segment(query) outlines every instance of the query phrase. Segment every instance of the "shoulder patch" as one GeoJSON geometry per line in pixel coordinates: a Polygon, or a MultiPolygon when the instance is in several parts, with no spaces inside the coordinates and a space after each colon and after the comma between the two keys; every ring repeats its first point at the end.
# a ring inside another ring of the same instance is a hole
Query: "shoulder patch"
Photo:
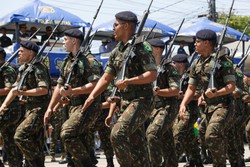
{"type": "Polygon", "coordinates": [[[225,67],[229,68],[227,67],[233,67],[233,63],[232,63],[228,61],[224,61],[226,62],[222,62],[224,67],[225,67]]]}
{"type": "Polygon", "coordinates": [[[179,75],[178,71],[177,70],[173,70],[172,73],[174,75],[179,75]]]}
{"type": "Polygon", "coordinates": [[[146,42],[143,43],[144,51],[151,52],[152,52],[152,48],[150,44],[146,42]]]}

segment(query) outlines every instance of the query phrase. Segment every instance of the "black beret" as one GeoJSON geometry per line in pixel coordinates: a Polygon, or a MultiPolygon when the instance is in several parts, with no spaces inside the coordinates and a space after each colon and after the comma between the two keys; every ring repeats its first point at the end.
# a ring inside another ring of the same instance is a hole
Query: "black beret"
{"type": "Polygon", "coordinates": [[[205,29],[198,31],[196,34],[196,38],[203,40],[209,40],[210,41],[217,40],[217,36],[215,32],[211,30],[207,29],[205,29]]]}
{"type": "Polygon", "coordinates": [[[73,37],[78,39],[83,40],[84,38],[84,36],[82,32],[78,29],[68,29],[70,30],[66,30],[64,33],[65,36],[73,37]]]}
{"type": "Polygon", "coordinates": [[[131,22],[137,23],[138,21],[137,17],[133,12],[129,11],[122,11],[124,12],[120,12],[115,15],[115,18],[121,20],[131,22]]]}
{"type": "Polygon", "coordinates": [[[174,56],[173,55],[172,61],[182,63],[188,63],[187,55],[185,54],[178,54],[174,56]]]}
{"type": "Polygon", "coordinates": [[[20,45],[25,48],[33,51],[37,53],[39,49],[39,46],[34,42],[27,40],[29,41],[22,41],[21,40],[20,45]]]}
{"type": "Polygon", "coordinates": [[[157,38],[153,39],[148,40],[149,44],[150,44],[155,47],[160,47],[164,48],[165,44],[161,39],[157,38]]]}

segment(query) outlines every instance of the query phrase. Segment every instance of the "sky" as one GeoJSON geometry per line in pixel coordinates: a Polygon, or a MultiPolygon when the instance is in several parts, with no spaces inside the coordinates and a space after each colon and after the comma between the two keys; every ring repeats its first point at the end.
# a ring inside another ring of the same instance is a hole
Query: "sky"
{"type": "MultiPolygon", "coordinates": [[[[203,15],[208,13],[208,0],[154,0],[151,7],[149,16],[148,18],[156,20],[176,29],[179,25],[184,17],[186,22],[190,22],[196,19],[199,15],[203,15]]],[[[147,8],[151,1],[152,0],[104,0],[103,4],[101,8],[98,16],[93,26],[94,27],[104,22],[109,21],[113,19],[115,14],[121,11],[129,10],[141,16],[147,8]]],[[[85,21],[92,23],[94,16],[99,5],[102,0],[41,0],[44,2],[61,8],[78,16],[85,21]]],[[[9,13],[17,9],[22,7],[33,0],[8,0],[4,2],[4,0],[0,0],[1,6],[0,18],[9,13]]],[[[240,15],[245,15],[250,16],[250,0],[235,0],[233,10],[235,14],[240,15]]],[[[230,0],[216,0],[216,12],[228,12],[230,8],[232,1],[230,0]]]]}

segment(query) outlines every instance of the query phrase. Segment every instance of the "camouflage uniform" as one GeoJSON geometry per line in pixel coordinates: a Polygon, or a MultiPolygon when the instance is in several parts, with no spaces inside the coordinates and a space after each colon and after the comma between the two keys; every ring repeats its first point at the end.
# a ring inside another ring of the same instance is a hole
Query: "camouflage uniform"
{"type": "MultiPolygon", "coordinates": [[[[14,138],[15,142],[18,146],[24,155],[26,159],[30,162],[32,166],[37,166],[34,164],[38,164],[43,165],[45,156],[44,158],[43,146],[44,140],[43,117],[47,107],[50,97],[49,93],[48,95],[36,96],[25,96],[27,102],[24,104],[25,112],[25,118],[18,127],[15,134],[14,138]]],[[[24,80],[22,86],[22,90],[28,90],[40,87],[44,87],[50,89],[50,77],[48,72],[48,68],[43,64],[37,61],[33,66],[32,70],[28,74],[24,80]]],[[[20,67],[18,77],[15,85],[17,85],[24,71],[28,68],[29,64],[26,63],[20,67]]]]}
{"type": "MultiPolygon", "coordinates": [[[[62,127],[60,135],[65,147],[66,151],[70,153],[74,162],[75,166],[79,166],[83,165],[86,161],[90,162],[89,154],[87,148],[88,143],[84,140],[84,136],[88,134],[89,129],[93,124],[97,118],[100,113],[101,107],[100,97],[97,97],[89,108],[82,114],[81,110],[85,100],[87,99],[88,95],[84,94],[78,95],[69,95],[70,102],[69,115],[69,119],[65,121],[62,127]]],[[[72,88],[79,87],[84,85],[90,82],[97,81],[100,77],[100,64],[90,53],[86,53],[86,55],[80,54],[78,58],[77,66],[73,69],[73,73],[71,79],[71,83],[72,88]]],[[[58,84],[64,85],[69,74],[71,70],[72,63],[75,59],[71,52],[65,59],[62,65],[61,72],[60,76],[58,80],[58,84]]]]}
{"type": "MultiPolygon", "coordinates": [[[[22,165],[22,155],[19,149],[16,145],[14,141],[14,136],[17,126],[22,115],[20,108],[18,106],[18,100],[17,98],[9,105],[8,110],[5,111],[0,113],[0,130],[2,134],[5,150],[8,156],[8,160],[9,164],[10,167],[21,167],[22,165]]],[[[13,83],[15,82],[16,78],[16,73],[14,69],[12,67],[8,66],[9,67],[4,67],[2,71],[0,73],[0,79],[1,77],[0,84],[0,89],[7,88],[11,89],[13,83]]],[[[4,96],[0,95],[0,104],[1,106],[4,100],[5,100],[6,96],[4,96]]]]}
{"type": "MultiPolygon", "coordinates": [[[[183,150],[189,157],[190,163],[194,163],[198,164],[200,160],[200,151],[197,140],[196,139],[194,131],[194,124],[197,120],[198,119],[199,109],[197,105],[197,100],[192,100],[187,106],[187,110],[185,113],[185,121],[181,120],[178,116],[177,118],[174,125],[174,136],[176,148],[177,156],[178,157],[182,154],[183,150]]],[[[183,93],[186,91],[188,82],[188,74],[187,77],[183,78],[182,84],[181,88],[183,93]]],[[[191,71],[187,70],[186,72],[187,74],[191,71]]],[[[185,76],[185,74],[182,75],[185,76]]]]}
{"type": "MultiPolygon", "coordinates": [[[[234,100],[232,94],[221,96],[213,98],[208,98],[204,95],[206,103],[205,114],[206,114],[207,128],[205,136],[206,142],[211,153],[213,158],[213,163],[215,167],[222,166],[226,165],[226,156],[225,145],[224,141],[227,129],[231,122],[233,111],[234,104],[234,100]]],[[[202,86],[202,90],[206,91],[208,87],[209,80],[211,68],[214,66],[215,60],[215,53],[213,53],[207,58],[200,57],[195,61],[191,68],[189,83],[190,84],[197,86],[198,84],[202,86]]],[[[221,67],[216,69],[215,78],[215,82],[216,80],[215,86],[218,90],[224,87],[227,83],[231,81],[235,82],[235,77],[234,73],[233,64],[231,60],[225,56],[219,56],[221,67]]]]}
{"type": "Polygon", "coordinates": [[[237,69],[235,75],[236,73],[236,87],[235,91],[240,95],[240,97],[236,97],[235,113],[234,117],[234,121],[232,122],[232,126],[229,131],[229,134],[227,135],[228,147],[227,146],[228,157],[231,165],[232,164],[236,164],[240,163],[243,158],[244,160],[244,147],[242,137],[244,130],[245,124],[249,116],[250,115],[245,112],[246,111],[245,106],[246,105],[243,100],[245,96],[249,96],[244,86],[243,76],[244,76],[240,69],[237,69]]]}
{"type": "MultiPolygon", "coordinates": [[[[102,109],[101,113],[94,125],[92,132],[98,131],[100,138],[101,142],[101,146],[104,151],[104,153],[109,164],[112,160],[114,155],[113,147],[112,147],[110,139],[111,128],[107,127],[105,124],[105,120],[109,113],[109,109],[102,109]]],[[[108,86],[108,88],[103,92],[102,97],[102,102],[105,102],[106,100],[110,95],[113,87],[112,86],[108,86]]]]}
{"type": "MultiPolygon", "coordinates": [[[[164,158],[165,166],[169,166],[174,167],[178,166],[177,158],[175,152],[174,142],[172,129],[173,123],[177,115],[178,110],[178,105],[179,105],[177,96],[167,97],[160,96],[156,96],[154,102],[155,100],[155,107],[150,117],[151,121],[147,129],[146,134],[148,144],[149,154],[151,165],[156,166],[161,166],[162,162],[162,157],[164,158]]],[[[179,84],[180,76],[177,70],[169,63],[171,62],[166,62],[163,66],[164,72],[159,73],[157,80],[157,85],[160,89],[173,88],[179,88],[179,84]]]]}
{"type": "MultiPolygon", "coordinates": [[[[118,162],[121,167],[129,167],[133,165],[133,167],[149,167],[149,161],[147,151],[145,136],[144,123],[149,116],[152,110],[153,97],[152,86],[151,84],[144,84],[140,85],[128,85],[126,89],[120,91],[121,97],[120,117],[117,122],[114,126],[111,132],[111,142],[117,158],[118,162]]],[[[133,59],[129,59],[126,67],[125,78],[131,78],[142,74],[147,71],[156,71],[156,67],[154,58],[152,54],[152,49],[149,44],[145,42],[136,44],[135,55],[136,55],[133,59]]],[[[124,46],[121,41],[111,53],[105,72],[110,74],[116,76],[121,69],[124,58],[130,48],[130,44],[126,43],[124,46]]]]}
{"type": "MultiPolygon", "coordinates": [[[[56,111],[56,113],[50,121],[50,123],[53,128],[51,135],[50,146],[50,154],[51,156],[55,156],[56,152],[56,149],[58,138],[60,138],[60,142],[61,140],[60,135],[61,128],[62,124],[66,121],[66,115],[65,117],[66,113],[64,112],[68,112],[64,107],[62,109],[61,107],[57,113],[56,111]]],[[[62,141],[60,145],[60,149],[61,155],[65,153],[63,144],[62,141]]]]}

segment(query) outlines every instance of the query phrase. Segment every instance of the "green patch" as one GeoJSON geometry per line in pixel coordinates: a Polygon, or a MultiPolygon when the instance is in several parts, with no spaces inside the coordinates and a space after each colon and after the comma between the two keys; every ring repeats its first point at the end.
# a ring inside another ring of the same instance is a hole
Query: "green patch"
{"type": "Polygon", "coordinates": [[[179,75],[178,71],[175,70],[171,73],[174,75],[179,75]]]}
{"type": "Polygon", "coordinates": [[[152,52],[152,46],[151,48],[150,44],[146,43],[146,42],[143,43],[144,51],[151,52],[152,52]]]}
{"type": "Polygon", "coordinates": [[[238,72],[236,73],[238,77],[243,78],[243,74],[244,73],[238,72]]]}
{"type": "Polygon", "coordinates": [[[233,67],[233,63],[226,61],[227,62],[223,62],[223,67],[225,67],[230,68],[228,67],[233,67]]]}

